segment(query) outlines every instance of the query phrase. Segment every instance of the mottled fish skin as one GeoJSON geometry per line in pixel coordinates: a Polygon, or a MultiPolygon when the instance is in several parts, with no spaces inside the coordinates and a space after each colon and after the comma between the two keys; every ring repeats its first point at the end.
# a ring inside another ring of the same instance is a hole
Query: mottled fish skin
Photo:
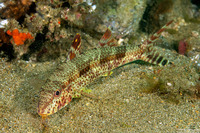
{"type": "Polygon", "coordinates": [[[94,80],[99,77],[115,68],[127,63],[137,60],[143,60],[155,64],[163,66],[169,63],[169,61],[163,57],[159,55],[159,52],[154,49],[152,44],[155,40],[159,38],[160,35],[172,21],[169,22],[157,32],[153,35],[152,35],[150,39],[140,45],[136,46],[131,45],[129,46],[104,47],[89,50],[86,52],[78,55],[74,58],[65,63],[61,64],[53,73],[42,87],[40,94],[40,100],[38,104],[38,114],[44,117],[55,113],[67,105],[72,99],[77,91],[89,84],[94,80]]]}

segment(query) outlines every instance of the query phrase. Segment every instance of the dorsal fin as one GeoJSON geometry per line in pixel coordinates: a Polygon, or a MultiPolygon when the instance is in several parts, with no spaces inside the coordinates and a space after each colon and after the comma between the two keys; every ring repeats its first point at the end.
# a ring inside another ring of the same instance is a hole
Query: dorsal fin
{"type": "Polygon", "coordinates": [[[113,36],[111,31],[109,27],[108,27],[104,34],[101,38],[99,42],[99,43],[101,47],[108,46],[117,46],[117,41],[113,36]]]}
{"type": "Polygon", "coordinates": [[[158,53],[160,52],[153,47],[153,43],[158,39],[163,31],[167,29],[166,28],[174,21],[171,21],[169,22],[165,25],[158,31],[154,34],[146,41],[142,44],[141,43],[141,47],[144,51],[144,52],[141,57],[141,59],[145,61],[150,63],[155,64],[162,66],[164,66],[168,64],[169,62],[170,64],[170,62],[158,53]]]}
{"type": "Polygon", "coordinates": [[[166,30],[166,28],[174,21],[172,20],[170,21],[165,25],[158,31],[152,35],[149,39],[142,44],[142,47],[146,47],[145,46],[153,44],[160,36],[162,32],[166,30]]]}
{"type": "Polygon", "coordinates": [[[76,57],[76,56],[80,54],[81,43],[81,39],[80,34],[77,33],[76,36],[75,36],[70,48],[70,50],[68,54],[67,61],[70,60],[71,60],[76,57]]]}

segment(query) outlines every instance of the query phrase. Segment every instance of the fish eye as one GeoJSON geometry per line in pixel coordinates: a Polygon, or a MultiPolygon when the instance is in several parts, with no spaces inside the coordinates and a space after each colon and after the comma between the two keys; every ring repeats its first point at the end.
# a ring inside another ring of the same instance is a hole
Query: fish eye
{"type": "Polygon", "coordinates": [[[60,95],[60,91],[58,90],[55,91],[55,96],[59,96],[60,95]]]}
{"type": "Polygon", "coordinates": [[[58,91],[56,91],[56,95],[59,95],[60,92],[58,91]]]}

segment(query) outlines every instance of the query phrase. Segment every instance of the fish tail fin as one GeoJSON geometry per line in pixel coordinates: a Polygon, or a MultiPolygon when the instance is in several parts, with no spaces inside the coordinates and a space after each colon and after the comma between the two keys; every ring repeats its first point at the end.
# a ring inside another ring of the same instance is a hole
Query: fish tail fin
{"type": "Polygon", "coordinates": [[[148,62],[152,64],[155,64],[160,66],[164,66],[168,64],[172,64],[169,60],[165,59],[166,58],[161,55],[160,54],[158,50],[156,49],[154,48],[156,47],[150,46],[148,48],[148,52],[144,52],[141,57],[141,60],[148,62]]]}

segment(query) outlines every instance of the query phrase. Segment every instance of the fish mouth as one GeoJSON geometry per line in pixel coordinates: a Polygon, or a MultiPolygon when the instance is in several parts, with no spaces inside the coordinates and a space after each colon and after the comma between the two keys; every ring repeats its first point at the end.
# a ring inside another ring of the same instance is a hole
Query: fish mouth
{"type": "Polygon", "coordinates": [[[38,104],[37,112],[40,116],[45,117],[52,114],[50,110],[49,111],[47,104],[48,106],[48,104],[42,101],[41,100],[38,104]]]}
{"type": "Polygon", "coordinates": [[[43,114],[38,112],[38,114],[42,117],[46,117],[50,115],[51,114],[43,114]]]}
{"type": "Polygon", "coordinates": [[[38,111],[37,111],[40,116],[45,117],[46,117],[52,114],[52,113],[45,112],[43,109],[39,108],[38,107],[38,111]]]}

